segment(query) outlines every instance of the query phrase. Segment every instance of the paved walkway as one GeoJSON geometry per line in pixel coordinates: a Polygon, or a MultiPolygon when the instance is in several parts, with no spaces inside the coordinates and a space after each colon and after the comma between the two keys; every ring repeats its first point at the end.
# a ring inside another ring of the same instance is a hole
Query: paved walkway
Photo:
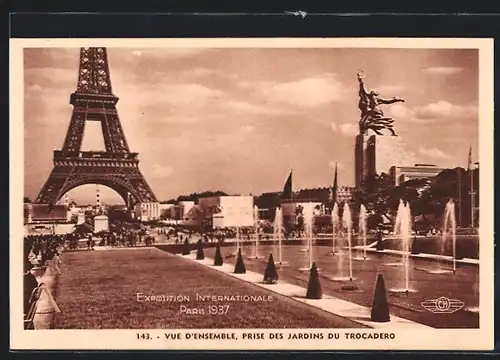
{"type": "Polygon", "coordinates": [[[323,310],[335,315],[343,317],[360,324],[376,329],[385,330],[408,329],[430,329],[431,327],[402,318],[391,315],[391,321],[387,323],[378,323],[370,320],[370,315],[371,309],[346,301],[330,296],[324,295],[322,299],[316,300],[305,299],[307,289],[288,283],[281,281],[275,284],[267,284],[263,283],[263,275],[255,272],[247,271],[246,274],[234,274],[234,265],[225,263],[221,266],[213,266],[214,260],[209,258],[202,260],[196,260],[196,250],[187,255],[176,255],[185,259],[247,282],[275,293],[289,297],[295,300],[323,310]]]}

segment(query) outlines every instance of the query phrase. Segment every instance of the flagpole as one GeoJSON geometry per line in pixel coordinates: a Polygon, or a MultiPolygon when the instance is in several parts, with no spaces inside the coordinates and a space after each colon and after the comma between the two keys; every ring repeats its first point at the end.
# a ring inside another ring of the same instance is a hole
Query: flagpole
{"type": "Polygon", "coordinates": [[[459,227],[462,227],[462,211],[461,188],[461,171],[460,167],[457,168],[458,174],[458,200],[459,218],[459,227]]]}
{"type": "Polygon", "coordinates": [[[472,146],[470,146],[469,152],[468,163],[469,181],[470,185],[470,189],[469,193],[471,197],[471,210],[470,208],[471,214],[471,228],[474,228],[475,221],[474,220],[474,208],[475,206],[474,201],[475,203],[474,194],[475,194],[474,189],[473,173],[471,157],[472,153],[472,146]]]}
{"type": "Polygon", "coordinates": [[[471,204],[471,227],[474,228],[475,221],[474,216],[475,199],[474,196],[475,195],[474,188],[473,174],[473,170],[471,167],[470,172],[470,186],[471,204]]]}

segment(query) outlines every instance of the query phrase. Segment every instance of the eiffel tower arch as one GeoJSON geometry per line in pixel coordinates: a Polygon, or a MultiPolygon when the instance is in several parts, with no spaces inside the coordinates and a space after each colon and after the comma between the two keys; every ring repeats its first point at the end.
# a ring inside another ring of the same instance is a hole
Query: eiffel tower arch
{"type": "Polygon", "coordinates": [[[138,154],[130,151],[126,138],[117,113],[116,104],[119,98],[114,95],[112,91],[106,48],[80,48],[80,56],[78,80],[76,91],[70,95],[70,104],[74,107],[62,150],[54,150],[53,159],[54,166],[48,178],[36,198],[36,204],[54,204],[66,193],[72,189],[85,184],[101,184],[114,190],[123,198],[129,209],[138,203],[158,203],[157,199],[144,177],[139,168],[138,154]],[[99,121],[101,125],[105,147],[105,151],[82,151],[81,148],[86,121],[99,121]]]}

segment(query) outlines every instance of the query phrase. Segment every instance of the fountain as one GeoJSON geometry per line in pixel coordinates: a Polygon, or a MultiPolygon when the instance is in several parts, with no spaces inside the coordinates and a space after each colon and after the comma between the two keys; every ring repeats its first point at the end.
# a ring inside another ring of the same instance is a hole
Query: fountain
{"type": "MultiPolygon", "coordinates": [[[[240,218],[239,213],[240,209],[237,209],[236,212],[236,237],[235,235],[236,250],[228,255],[227,257],[232,257],[237,256],[239,251],[240,251],[241,246],[240,241],[241,241],[240,236],[240,218]]],[[[242,255],[244,255],[244,254],[242,250],[242,255]]]]}
{"type": "Polygon", "coordinates": [[[307,221],[305,211],[306,213],[305,207],[308,207],[306,206],[302,206],[302,211],[300,216],[302,220],[303,226],[303,233],[301,237],[299,239],[301,242],[301,246],[303,242],[305,239],[305,247],[301,247],[298,252],[309,252],[309,246],[307,232],[308,231],[307,226],[307,221]]]}
{"type": "Polygon", "coordinates": [[[455,207],[454,202],[450,199],[446,205],[443,220],[443,226],[441,238],[441,252],[442,258],[437,269],[425,269],[419,268],[419,270],[434,274],[443,274],[456,273],[456,230],[455,207]],[[452,260],[452,269],[449,268],[442,265],[441,261],[446,261],[445,250],[445,244],[448,239],[448,235],[451,230],[452,244],[453,249],[452,260]]]}
{"type": "Polygon", "coordinates": [[[366,249],[367,245],[366,244],[366,234],[367,230],[366,219],[367,218],[366,207],[362,204],[360,207],[359,221],[358,232],[358,239],[360,235],[361,236],[363,241],[363,257],[358,256],[354,257],[353,256],[353,260],[367,260],[366,249]]]}
{"type": "MultiPolygon", "coordinates": [[[[401,226],[402,222],[402,217],[406,210],[405,208],[405,204],[401,198],[400,200],[395,220],[393,232],[396,236],[400,231],[401,226]]],[[[401,236],[401,250],[403,254],[402,259],[402,261],[398,262],[386,263],[383,265],[390,266],[405,266],[404,254],[405,250],[405,242],[403,238],[401,236]]]]}
{"type": "Polygon", "coordinates": [[[349,268],[349,280],[351,281],[353,280],[352,271],[352,221],[351,216],[350,209],[349,205],[346,203],[344,204],[343,219],[344,227],[345,227],[347,234],[348,246],[349,268]]]}
{"type": "Polygon", "coordinates": [[[389,292],[397,294],[404,294],[408,295],[410,293],[416,292],[416,290],[410,288],[409,283],[409,266],[410,246],[409,246],[411,235],[411,211],[409,202],[405,204],[401,199],[398,209],[397,216],[396,215],[395,233],[400,235],[401,238],[403,251],[402,256],[403,259],[402,262],[404,269],[404,287],[389,289],[389,292]]]}
{"type": "Polygon", "coordinates": [[[240,236],[239,221],[238,224],[236,226],[236,253],[237,255],[240,249],[240,236]]]}
{"type": "MultiPolygon", "coordinates": [[[[452,271],[454,275],[456,272],[456,228],[455,209],[455,205],[452,199],[450,199],[446,206],[445,210],[443,230],[443,235],[448,233],[448,225],[449,223],[452,239],[453,255],[452,265],[453,263],[452,271]]],[[[443,243],[446,239],[443,237],[443,243]]]]}
{"type": "Polygon", "coordinates": [[[352,219],[351,215],[350,208],[347,202],[344,205],[342,220],[345,229],[346,229],[348,245],[349,270],[349,283],[345,284],[341,286],[341,290],[346,291],[355,291],[359,288],[353,283],[354,277],[353,279],[352,258],[352,219]]]}
{"type": "Polygon", "coordinates": [[[276,209],[274,224],[274,229],[273,227],[274,233],[273,240],[277,238],[278,240],[278,260],[276,264],[276,266],[284,266],[288,264],[289,263],[284,262],[283,259],[283,253],[282,255],[283,250],[282,246],[283,226],[283,218],[282,211],[281,207],[276,209]]]}
{"type": "Polygon", "coordinates": [[[335,255],[336,249],[336,239],[339,226],[339,210],[338,205],[335,201],[334,207],[333,207],[331,216],[332,220],[332,251],[327,255],[335,255]]]}
{"type": "MultiPolygon", "coordinates": [[[[337,214],[335,218],[337,226],[336,238],[337,242],[336,250],[338,255],[337,268],[337,274],[334,276],[328,277],[330,281],[345,282],[352,282],[352,264],[349,260],[350,267],[349,272],[350,276],[344,276],[344,260],[345,256],[344,241],[344,233],[349,240],[350,236],[349,234],[351,225],[350,210],[346,212],[346,208],[347,204],[344,205],[344,212],[342,218],[342,223],[340,220],[337,203],[333,208],[337,210],[337,214]]],[[[332,217],[334,216],[332,213],[332,217]]],[[[348,242],[350,243],[350,239],[348,242]]]]}
{"type": "Polygon", "coordinates": [[[255,252],[253,258],[255,259],[259,259],[264,257],[260,256],[259,249],[259,210],[257,206],[254,206],[253,216],[254,224],[255,247],[255,252]]]}
{"type": "Polygon", "coordinates": [[[307,204],[304,208],[304,219],[305,235],[307,244],[308,260],[308,266],[298,269],[301,271],[308,271],[311,269],[313,261],[313,235],[314,237],[313,228],[313,221],[314,217],[313,208],[311,204],[307,204]]]}

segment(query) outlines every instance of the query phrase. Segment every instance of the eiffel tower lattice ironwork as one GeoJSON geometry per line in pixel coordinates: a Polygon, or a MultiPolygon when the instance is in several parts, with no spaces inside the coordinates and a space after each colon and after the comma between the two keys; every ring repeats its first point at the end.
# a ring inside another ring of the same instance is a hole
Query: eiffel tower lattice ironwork
{"type": "Polygon", "coordinates": [[[155,195],[139,169],[138,153],[130,152],[117,112],[116,105],[118,99],[112,91],[106,48],[81,48],[77,89],[70,97],[70,104],[74,106],[70,123],[62,149],[54,151],[53,157],[54,167],[36,199],[36,203],[43,204],[54,204],[66,193],[70,190],[81,185],[90,184],[102,184],[115,190],[124,200],[129,208],[136,203],[152,203],[157,202],[155,195]],[[105,151],[81,151],[84,130],[86,121],[97,121],[101,123],[105,147],[105,151]]]}

